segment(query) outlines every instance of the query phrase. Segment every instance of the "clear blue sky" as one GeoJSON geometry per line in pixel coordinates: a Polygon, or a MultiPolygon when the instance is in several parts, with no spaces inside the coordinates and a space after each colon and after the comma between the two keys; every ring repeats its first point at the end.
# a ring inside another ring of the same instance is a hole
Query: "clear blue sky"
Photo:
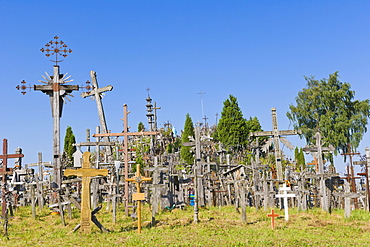
{"type": "MultiPolygon", "coordinates": [[[[74,51],[61,64],[61,72],[70,74],[75,81],[69,84],[83,85],[89,79],[89,70],[97,71],[99,86],[113,85],[114,89],[106,94],[103,100],[108,126],[112,132],[122,132],[123,104],[128,104],[130,112],[129,123],[132,131],[136,131],[138,122],[147,123],[145,107],[148,87],[153,100],[163,109],[158,111],[158,123],[160,127],[168,120],[180,131],[188,112],[195,123],[203,119],[199,92],[203,92],[204,110],[210,124],[215,124],[216,113],[220,114],[224,101],[231,94],[237,97],[245,118],[257,116],[264,130],[271,130],[271,107],[277,108],[279,129],[293,129],[286,114],[298,93],[306,84],[304,76],[315,75],[319,80],[338,70],[342,81],[350,82],[358,100],[369,99],[370,57],[370,1],[271,1],[111,1],[10,1],[0,0],[0,81],[2,88],[0,92],[0,137],[9,139],[9,151],[13,152],[16,147],[22,147],[25,154],[24,163],[37,162],[37,152],[44,152],[44,161],[51,160],[52,144],[52,122],[49,98],[39,91],[29,91],[24,97],[14,88],[24,79],[31,85],[38,84],[45,71],[52,75],[52,64],[39,50],[57,34],[74,51]]],[[[99,124],[95,102],[80,97],[80,92],[74,92],[74,97],[64,108],[61,124],[63,138],[66,126],[72,126],[78,142],[85,141],[85,128],[94,129],[99,124]]],[[[363,154],[365,146],[370,146],[370,134],[366,133],[359,150],[363,154]]],[[[305,142],[296,138],[289,138],[294,145],[304,146],[305,142]]]]}

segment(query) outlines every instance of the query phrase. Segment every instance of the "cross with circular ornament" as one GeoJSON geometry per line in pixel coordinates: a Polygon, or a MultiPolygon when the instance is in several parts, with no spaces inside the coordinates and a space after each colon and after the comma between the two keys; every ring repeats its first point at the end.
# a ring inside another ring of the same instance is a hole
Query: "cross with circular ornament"
{"type": "Polygon", "coordinates": [[[42,52],[46,52],[45,56],[48,57],[55,55],[55,60],[49,60],[56,63],[57,66],[58,64],[58,62],[62,62],[64,60],[58,60],[58,55],[64,57],[64,58],[68,56],[68,53],[71,53],[72,51],[71,49],[67,49],[68,46],[61,40],[60,41],[58,36],[56,36],[55,35],[54,40],[49,41],[45,46],[45,48],[41,48],[40,51],[42,52]]]}

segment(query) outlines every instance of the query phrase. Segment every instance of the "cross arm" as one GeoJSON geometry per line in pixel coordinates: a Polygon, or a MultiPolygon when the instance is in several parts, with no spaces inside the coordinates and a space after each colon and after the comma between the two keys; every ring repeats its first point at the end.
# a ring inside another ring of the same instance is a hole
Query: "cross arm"
{"type": "Polygon", "coordinates": [[[102,169],[84,168],[80,168],[82,169],[75,170],[71,169],[67,169],[64,171],[64,175],[68,177],[69,176],[87,177],[100,176],[107,176],[108,174],[108,170],[106,169],[102,169]]]}

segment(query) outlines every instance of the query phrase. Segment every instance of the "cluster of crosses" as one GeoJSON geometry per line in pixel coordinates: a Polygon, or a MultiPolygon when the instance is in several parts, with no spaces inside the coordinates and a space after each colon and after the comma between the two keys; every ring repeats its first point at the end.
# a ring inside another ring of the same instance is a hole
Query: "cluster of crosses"
{"type": "MultiPolygon", "coordinates": [[[[80,89],[78,85],[67,85],[70,77],[60,74],[60,70],[58,56],[65,57],[72,51],[57,36],[40,51],[56,57],[52,77],[46,73],[44,85],[34,85],[32,89],[41,91],[50,97],[53,121],[53,162],[42,162],[41,154],[37,163],[28,165],[21,173],[22,167],[12,169],[7,167],[9,158],[15,158],[19,164],[23,153],[8,154],[6,138],[3,143],[3,153],[0,157],[2,161],[0,172],[2,179],[2,216],[5,220],[11,204],[19,204],[8,194],[21,192],[17,188],[27,188],[23,197],[32,204],[34,218],[36,200],[42,208],[47,201],[50,208],[64,219],[65,207],[70,212],[71,203],[81,210],[81,222],[74,230],[80,229],[84,232],[91,233],[92,222],[103,231],[107,231],[97,219],[96,214],[102,207],[97,205],[103,200],[107,201],[107,209],[112,206],[112,219],[115,223],[117,202],[125,205],[125,215],[137,218],[139,233],[141,229],[141,203],[144,201],[152,205],[152,225],[160,209],[167,210],[189,206],[194,207],[194,223],[199,221],[199,207],[233,205],[237,208],[242,207],[241,220],[247,222],[246,206],[273,210],[267,216],[272,218],[272,228],[275,228],[275,217],[279,217],[274,208],[284,209],[285,221],[289,220],[289,207],[298,207],[301,211],[317,206],[329,212],[335,207],[345,207],[345,217],[350,217],[351,206],[370,209],[368,180],[365,190],[356,191],[356,185],[352,162],[353,153],[344,154],[351,157],[351,169],[347,177],[341,178],[335,170],[325,169],[322,157],[324,152],[332,152],[334,148],[323,146],[321,133],[317,131],[315,145],[308,146],[303,149],[314,156],[313,164],[317,169],[302,169],[298,171],[289,166],[283,168],[282,161],[284,156],[280,147],[280,141],[289,147],[293,147],[283,136],[300,134],[300,130],[279,130],[276,109],[271,108],[272,124],[272,131],[251,132],[249,137],[255,140],[251,164],[242,164],[238,161],[246,157],[229,154],[210,137],[210,128],[207,124],[195,126],[195,137],[191,142],[183,143],[184,146],[191,146],[195,156],[194,164],[184,166],[178,153],[168,153],[157,149],[171,143],[171,137],[165,135],[157,129],[156,116],[158,107],[152,105],[152,99],[148,96],[147,100],[149,131],[129,132],[128,119],[128,105],[124,105],[124,130],[113,134],[107,128],[102,101],[102,93],[113,90],[112,86],[99,88],[95,71],[90,72],[92,86],[87,86],[81,97],[93,97],[96,102],[100,123],[92,137],[96,138],[95,142],[90,141],[90,130],[85,141],[75,144],[78,148],[74,156],[74,167],[66,168],[60,150],[60,122],[64,98],[69,94],[80,89]],[[274,146],[275,165],[271,167],[261,162],[259,158],[260,152],[266,149],[258,143],[258,138],[269,137],[266,145],[274,146]],[[145,168],[136,163],[136,172],[132,172],[135,162],[136,150],[135,146],[146,138],[149,139],[150,152],[145,155],[145,168]],[[38,166],[39,173],[30,172],[31,165],[38,166]],[[95,147],[95,159],[90,152],[90,147],[95,147]],[[79,150],[83,147],[87,147],[87,151],[83,153],[79,150]],[[49,172],[51,176],[44,178],[45,172],[49,172]],[[10,193],[9,186],[17,189],[10,193]]],[[[368,167],[370,163],[370,152],[366,149],[366,160],[355,163],[366,168],[360,176],[368,178],[368,167]]],[[[23,90],[28,88],[23,80],[21,85],[16,88],[23,90]]]]}

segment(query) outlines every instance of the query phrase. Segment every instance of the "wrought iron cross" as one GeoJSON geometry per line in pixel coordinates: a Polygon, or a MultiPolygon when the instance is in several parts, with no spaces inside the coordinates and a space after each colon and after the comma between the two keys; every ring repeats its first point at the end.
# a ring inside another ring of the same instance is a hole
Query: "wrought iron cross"
{"type": "Polygon", "coordinates": [[[49,60],[56,63],[57,66],[58,64],[58,62],[62,62],[64,60],[58,60],[58,55],[64,57],[64,58],[68,56],[67,52],[68,53],[71,53],[72,51],[71,49],[67,49],[68,46],[61,40],[60,41],[58,36],[56,36],[55,35],[54,40],[49,41],[45,46],[45,48],[41,48],[40,51],[42,52],[46,52],[45,56],[48,57],[55,55],[55,60],[49,60]]]}

